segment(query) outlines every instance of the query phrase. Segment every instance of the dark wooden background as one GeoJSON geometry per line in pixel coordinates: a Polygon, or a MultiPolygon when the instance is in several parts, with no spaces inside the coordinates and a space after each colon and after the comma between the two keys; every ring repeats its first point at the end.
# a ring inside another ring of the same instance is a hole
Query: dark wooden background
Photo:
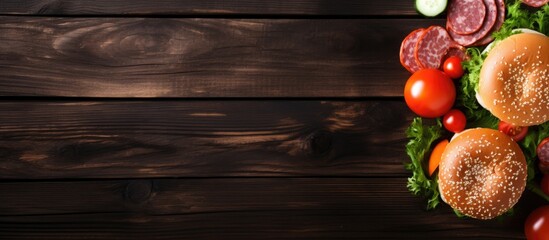
{"type": "Polygon", "coordinates": [[[528,194],[520,202],[515,215],[501,220],[483,221],[457,218],[447,206],[425,212],[425,201],[410,194],[405,187],[408,174],[402,164],[406,162],[404,130],[414,116],[403,103],[402,90],[409,73],[400,66],[397,55],[401,41],[411,30],[445,22],[443,18],[425,19],[417,15],[412,0],[374,1],[301,0],[296,1],[246,0],[117,0],[1,0],[0,10],[0,239],[399,239],[421,238],[442,239],[521,239],[524,217],[536,204],[537,198],[528,194]]]}

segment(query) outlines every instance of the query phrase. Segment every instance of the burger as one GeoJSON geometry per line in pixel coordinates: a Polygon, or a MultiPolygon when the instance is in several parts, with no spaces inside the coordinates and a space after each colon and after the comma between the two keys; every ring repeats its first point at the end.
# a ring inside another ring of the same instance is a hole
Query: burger
{"type": "Polygon", "coordinates": [[[495,45],[489,52],[481,68],[477,98],[479,103],[499,119],[517,126],[528,126],[537,125],[549,121],[549,37],[537,32],[523,32],[506,38],[495,45]]]}
{"type": "Polygon", "coordinates": [[[527,164],[523,153],[517,143],[508,136],[496,130],[484,128],[468,129],[454,137],[443,152],[439,167],[438,182],[441,198],[454,209],[467,216],[478,219],[491,219],[505,213],[517,203],[525,188],[527,177],[527,164]]]}

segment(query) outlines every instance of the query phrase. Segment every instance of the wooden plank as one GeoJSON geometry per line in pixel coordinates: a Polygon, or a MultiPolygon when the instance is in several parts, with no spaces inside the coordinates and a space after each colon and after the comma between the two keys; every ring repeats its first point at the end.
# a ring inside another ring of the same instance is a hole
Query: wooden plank
{"type": "Polygon", "coordinates": [[[0,183],[0,239],[21,239],[38,238],[45,239],[171,239],[264,239],[332,239],[336,238],[371,239],[430,237],[436,239],[523,239],[522,224],[527,213],[540,204],[533,199],[523,199],[519,204],[516,216],[499,220],[485,221],[457,218],[446,205],[435,211],[423,211],[424,202],[406,191],[406,178],[222,178],[218,179],[185,179],[55,182],[24,182],[0,183]]]}
{"type": "Polygon", "coordinates": [[[344,1],[332,0],[310,0],[288,1],[260,0],[235,0],[231,1],[217,0],[158,0],[154,1],[140,0],[120,0],[116,1],[102,0],[3,0],[0,4],[0,14],[33,15],[139,15],[239,15],[247,14],[258,15],[367,15],[372,16],[391,15],[418,15],[414,8],[414,3],[407,0],[377,1],[348,0],[344,1]]]}
{"type": "Polygon", "coordinates": [[[289,20],[285,19],[251,20],[223,19],[119,18],[64,18],[0,17],[0,96],[59,96],[82,97],[341,97],[402,96],[402,88],[409,74],[399,63],[398,52],[401,41],[411,30],[437,23],[442,24],[442,20],[416,19],[307,19],[289,20]]]}
{"type": "Polygon", "coordinates": [[[397,101],[372,101],[342,102],[320,101],[187,101],[39,102],[33,101],[7,102],[0,102],[0,178],[7,179],[97,178],[248,176],[407,176],[402,163],[407,160],[404,151],[405,140],[404,131],[413,116],[404,103],[397,101]]]}

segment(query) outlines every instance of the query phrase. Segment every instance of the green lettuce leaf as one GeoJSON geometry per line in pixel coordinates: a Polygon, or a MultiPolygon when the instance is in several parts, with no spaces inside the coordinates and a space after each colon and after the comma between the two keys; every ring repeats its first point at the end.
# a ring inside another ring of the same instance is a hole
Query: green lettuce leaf
{"type": "Polygon", "coordinates": [[[429,152],[434,141],[441,137],[442,133],[442,124],[439,120],[435,125],[430,125],[424,124],[422,118],[416,116],[406,132],[409,141],[406,146],[406,152],[412,162],[406,164],[405,167],[413,173],[412,177],[408,178],[408,182],[407,187],[413,194],[422,196],[428,199],[427,209],[433,209],[440,203],[438,186],[436,176],[432,179],[429,178],[424,170],[426,155],[429,152]]]}
{"type": "Polygon", "coordinates": [[[511,32],[515,29],[522,28],[526,28],[538,31],[546,35],[549,35],[549,5],[546,5],[536,11],[532,13],[532,12],[521,7],[521,1],[508,1],[506,19],[500,30],[494,33],[495,41],[502,40],[511,35],[516,33],[511,32]]]}

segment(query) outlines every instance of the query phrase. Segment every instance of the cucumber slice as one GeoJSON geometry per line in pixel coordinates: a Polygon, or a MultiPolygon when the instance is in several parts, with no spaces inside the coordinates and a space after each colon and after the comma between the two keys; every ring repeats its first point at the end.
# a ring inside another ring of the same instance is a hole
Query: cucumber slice
{"type": "Polygon", "coordinates": [[[416,5],[416,10],[421,14],[428,17],[434,17],[442,13],[446,8],[448,1],[449,0],[416,0],[415,7],[416,5]]]}

